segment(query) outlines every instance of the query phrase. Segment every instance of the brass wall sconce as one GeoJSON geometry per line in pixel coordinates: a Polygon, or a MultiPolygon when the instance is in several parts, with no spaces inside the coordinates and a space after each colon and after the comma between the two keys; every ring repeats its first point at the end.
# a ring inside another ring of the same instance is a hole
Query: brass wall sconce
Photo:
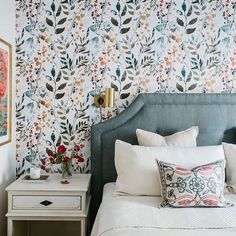
{"type": "Polygon", "coordinates": [[[115,103],[115,92],[114,88],[106,88],[105,91],[103,91],[95,96],[94,99],[94,103],[96,107],[114,107],[115,103]]]}

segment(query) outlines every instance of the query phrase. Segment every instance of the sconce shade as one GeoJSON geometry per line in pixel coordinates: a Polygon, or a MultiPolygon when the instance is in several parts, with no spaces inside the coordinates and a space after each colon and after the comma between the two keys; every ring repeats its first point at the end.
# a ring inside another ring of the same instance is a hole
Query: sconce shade
{"type": "Polygon", "coordinates": [[[105,93],[105,107],[114,107],[115,103],[115,92],[114,88],[106,88],[105,93]]]}
{"type": "Polygon", "coordinates": [[[105,91],[102,92],[94,97],[94,102],[96,107],[114,107],[115,103],[115,92],[114,88],[106,88],[105,91]]]}

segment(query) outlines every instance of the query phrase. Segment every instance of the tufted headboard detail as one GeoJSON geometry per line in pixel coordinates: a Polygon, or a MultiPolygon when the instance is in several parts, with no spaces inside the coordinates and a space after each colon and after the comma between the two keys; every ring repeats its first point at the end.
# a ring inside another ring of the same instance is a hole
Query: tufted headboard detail
{"type": "Polygon", "coordinates": [[[162,135],[167,135],[196,125],[199,126],[199,133],[197,141],[198,145],[210,145],[219,144],[223,141],[236,143],[236,116],[236,94],[153,94],[140,94],[129,107],[117,116],[105,122],[92,126],[91,147],[91,161],[92,183],[91,189],[92,199],[90,213],[92,223],[93,222],[102,198],[103,185],[108,182],[115,182],[117,176],[114,164],[114,145],[116,138],[133,144],[137,144],[135,130],[139,128],[153,132],[157,132],[162,135]]]}

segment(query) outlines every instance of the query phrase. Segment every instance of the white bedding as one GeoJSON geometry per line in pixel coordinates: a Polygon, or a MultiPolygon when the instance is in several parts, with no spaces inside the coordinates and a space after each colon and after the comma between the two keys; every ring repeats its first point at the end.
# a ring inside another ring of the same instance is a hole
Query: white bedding
{"type": "Polygon", "coordinates": [[[200,236],[236,236],[236,198],[236,194],[226,194],[226,198],[235,205],[234,207],[226,208],[184,208],[180,209],[170,208],[158,208],[162,197],[134,196],[113,196],[113,192],[115,188],[115,183],[109,183],[104,186],[103,199],[96,218],[91,235],[92,236],[173,236],[200,236]]]}

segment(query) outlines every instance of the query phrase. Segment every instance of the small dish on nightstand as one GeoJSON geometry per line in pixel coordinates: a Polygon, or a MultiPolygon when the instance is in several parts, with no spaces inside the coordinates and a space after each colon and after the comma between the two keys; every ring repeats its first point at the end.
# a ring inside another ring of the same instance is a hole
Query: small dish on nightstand
{"type": "Polygon", "coordinates": [[[41,175],[39,179],[32,179],[31,180],[30,175],[28,175],[24,176],[25,177],[21,180],[24,181],[31,182],[44,181],[48,179],[49,175],[41,175]]]}

